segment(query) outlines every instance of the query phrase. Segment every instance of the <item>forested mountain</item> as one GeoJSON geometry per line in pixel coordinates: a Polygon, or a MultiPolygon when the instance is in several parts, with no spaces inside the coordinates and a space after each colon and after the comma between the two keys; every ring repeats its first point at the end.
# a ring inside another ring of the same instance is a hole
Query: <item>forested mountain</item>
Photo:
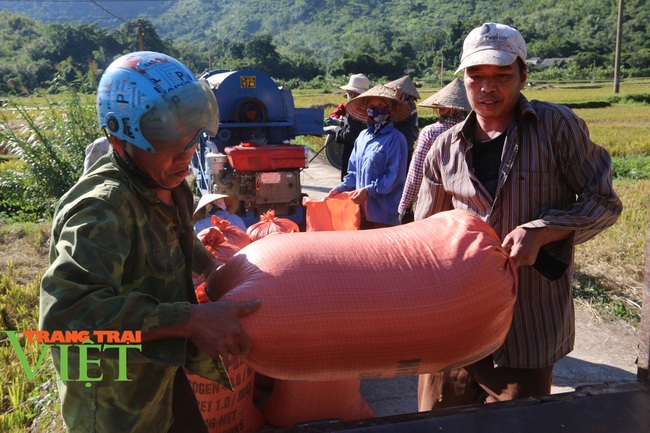
{"type": "MultiPolygon", "coordinates": [[[[96,0],[26,1],[16,2],[0,0],[0,9],[20,14],[37,22],[3,14],[0,24],[0,75],[6,79],[7,61],[21,64],[39,74],[38,62],[54,64],[65,62],[87,70],[90,63],[100,70],[118,53],[138,48],[137,19],[143,27],[145,49],[164,49],[180,56],[195,69],[252,67],[260,68],[277,78],[309,80],[318,75],[339,75],[357,71],[371,71],[370,75],[395,77],[407,70],[422,75],[442,65],[450,69],[457,65],[464,37],[470,29],[487,21],[503,22],[518,28],[528,42],[529,57],[573,57],[576,68],[613,67],[618,0],[388,0],[187,0],[169,1],[135,0],[126,1],[96,0]],[[80,52],[66,51],[66,43],[80,52]]],[[[628,0],[625,4],[623,35],[623,67],[629,75],[650,74],[650,6],[643,0],[628,0]]]]}

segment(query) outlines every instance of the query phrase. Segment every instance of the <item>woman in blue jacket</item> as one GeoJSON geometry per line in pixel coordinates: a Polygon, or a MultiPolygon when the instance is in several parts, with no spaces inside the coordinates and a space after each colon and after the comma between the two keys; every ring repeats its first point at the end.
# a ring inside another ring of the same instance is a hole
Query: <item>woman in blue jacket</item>
{"type": "Polygon", "coordinates": [[[404,187],[407,169],[407,145],[405,136],[394,127],[393,122],[400,122],[411,115],[408,105],[396,98],[391,90],[379,84],[348,102],[347,107],[348,114],[369,125],[357,138],[348,164],[348,172],[341,183],[331,190],[327,197],[332,197],[344,191],[353,191],[350,198],[361,207],[361,229],[378,228],[399,225],[398,207],[404,187]]]}

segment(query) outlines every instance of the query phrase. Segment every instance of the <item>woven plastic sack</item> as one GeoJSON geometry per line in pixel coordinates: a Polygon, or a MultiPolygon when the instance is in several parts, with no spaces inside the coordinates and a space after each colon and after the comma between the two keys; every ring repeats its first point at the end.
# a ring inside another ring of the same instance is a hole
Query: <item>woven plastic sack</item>
{"type": "MultiPolygon", "coordinates": [[[[254,404],[254,371],[237,357],[222,358],[235,392],[218,383],[195,374],[186,369],[185,371],[196,397],[201,413],[210,433],[228,433],[234,431],[241,433],[247,433],[259,430],[265,423],[263,416],[254,404]]],[[[248,236],[239,228],[220,218],[213,216],[212,222],[213,226],[200,232],[198,236],[204,244],[215,256],[219,261],[226,262],[239,250],[250,243],[248,236]]],[[[195,293],[199,304],[207,303],[211,301],[205,292],[206,283],[201,276],[194,276],[195,293]]]]}
{"type": "Polygon", "coordinates": [[[216,382],[192,373],[186,370],[186,374],[197,399],[200,411],[210,433],[227,433],[234,431],[241,433],[247,433],[256,431],[262,428],[265,422],[263,415],[253,402],[254,392],[254,373],[252,369],[235,357],[229,356],[223,360],[234,388],[234,392],[216,382]]]}
{"type": "Polygon", "coordinates": [[[235,225],[232,225],[227,221],[212,215],[212,226],[201,231],[197,235],[199,239],[214,256],[221,262],[227,262],[237,252],[244,247],[251,243],[251,240],[247,234],[235,225]]]}
{"type": "Polygon", "coordinates": [[[256,371],[272,377],[291,380],[335,380],[380,378],[427,373],[469,364],[495,351],[504,341],[512,319],[513,306],[517,293],[516,269],[491,227],[477,217],[460,210],[453,210],[405,225],[365,231],[341,232],[311,232],[265,238],[250,245],[219,269],[218,292],[224,300],[240,301],[261,300],[261,307],[253,314],[239,318],[253,345],[245,360],[256,371]]]}
{"type": "Polygon", "coordinates": [[[290,427],[296,424],[314,420],[337,419],[344,421],[351,421],[375,417],[372,411],[360,393],[360,380],[317,382],[275,380],[273,391],[261,409],[267,424],[275,427],[284,428],[290,427]]]}
{"type": "Polygon", "coordinates": [[[279,218],[275,216],[275,210],[270,210],[260,216],[260,221],[251,225],[246,232],[251,240],[253,242],[271,234],[300,232],[298,225],[294,222],[287,218],[279,218]]]}
{"type": "Polygon", "coordinates": [[[349,198],[350,192],[343,192],[331,198],[326,198],[320,199],[308,197],[303,197],[303,204],[306,209],[306,232],[319,231],[342,231],[359,230],[360,224],[360,206],[356,204],[349,198]]]}
{"type": "MultiPolygon", "coordinates": [[[[276,385],[267,403],[261,408],[269,424],[279,427],[286,427],[309,420],[336,419],[347,421],[373,417],[372,412],[360,392],[360,382],[357,378],[345,381],[286,381],[274,379],[276,385]]],[[[336,199],[312,200],[307,202],[307,226],[309,231],[357,230],[359,220],[359,206],[355,204],[348,198],[349,193],[340,194],[336,199]],[[352,225],[348,227],[336,222],[348,222],[352,225]],[[323,211],[319,206],[327,206],[327,212],[323,211]],[[324,217],[322,223],[318,217],[324,217]],[[335,216],[338,211],[341,216],[335,216]]]]}

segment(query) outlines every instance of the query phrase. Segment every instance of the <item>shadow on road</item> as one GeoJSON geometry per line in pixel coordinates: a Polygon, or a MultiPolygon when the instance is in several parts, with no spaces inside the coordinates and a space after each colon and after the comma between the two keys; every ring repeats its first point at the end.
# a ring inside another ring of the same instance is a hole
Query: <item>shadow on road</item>
{"type": "Polygon", "coordinates": [[[567,356],[557,363],[554,370],[553,379],[553,386],[574,388],[578,386],[611,382],[623,383],[636,381],[636,374],[626,370],[613,366],[589,362],[584,360],[567,356]]]}

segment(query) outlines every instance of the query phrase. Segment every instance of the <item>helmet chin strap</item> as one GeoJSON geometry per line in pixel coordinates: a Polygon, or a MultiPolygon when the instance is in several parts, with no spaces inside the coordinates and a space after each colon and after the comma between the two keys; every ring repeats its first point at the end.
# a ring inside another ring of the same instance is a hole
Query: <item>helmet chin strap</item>
{"type": "Polygon", "coordinates": [[[148,175],[138,168],[129,154],[125,150],[126,140],[120,140],[118,145],[114,144],[112,140],[109,139],[115,151],[119,161],[123,163],[123,167],[129,171],[148,188],[169,190],[170,191],[174,189],[162,186],[151,179],[148,175]]]}

